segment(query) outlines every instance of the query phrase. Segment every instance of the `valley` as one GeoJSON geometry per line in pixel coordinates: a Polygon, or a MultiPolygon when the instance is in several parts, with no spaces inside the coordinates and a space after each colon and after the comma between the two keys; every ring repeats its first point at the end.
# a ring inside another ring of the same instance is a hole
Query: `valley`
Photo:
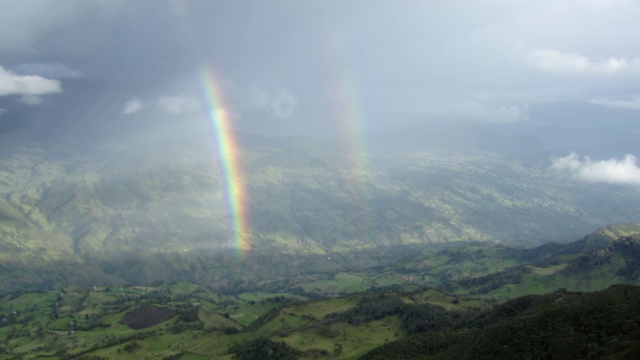
{"type": "Polygon", "coordinates": [[[478,152],[377,149],[364,163],[354,163],[328,144],[315,140],[244,135],[243,149],[248,196],[247,214],[251,252],[241,255],[236,244],[221,173],[208,142],[195,132],[169,138],[147,139],[146,145],[158,150],[150,153],[131,144],[103,141],[90,146],[84,143],[45,146],[7,137],[1,142],[5,156],[0,161],[0,226],[2,267],[0,292],[97,284],[148,284],[155,281],[188,281],[224,289],[226,283],[232,292],[262,283],[277,283],[279,278],[325,272],[357,272],[381,261],[382,265],[402,259],[402,252],[420,251],[430,254],[448,245],[473,242],[529,247],[546,243],[571,241],[607,224],[633,222],[640,211],[640,193],[632,189],[575,182],[551,171],[544,159],[527,163],[495,153],[478,152]]]}
{"type": "Polygon", "coordinates": [[[0,2],[0,360],[179,360],[502,360],[566,359],[640,360],[640,51],[636,45],[640,2],[612,0],[460,1],[383,1],[27,0],[0,2]]]}
{"type": "MultiPolygon", "coordinates": [[[[517,327],[528,333],[541,332],[528,351],[562,353],[563,341],[572,342],[579,353],[597,351],[602,355],[629,356],[637,353],[640,345],[640,314],[636,314],[640,280],[636,265],[640,259],[640,224],[629,224],[604,228],[578,241],[565,244],[549,244],[534,248],[516,248],[479,242],[449,247],[429,253],[414,247],[385,252],[386,263],[372,258],[368,268],[327,269],[306,275],[282,274],[268,285],[255,282],[255,288],[243,287],[221,291],[211,284],[204,286],[185,282],[165,281],[147,285],[97,285],[31,292],[20,291],[5,295],[0,301],[1,358],[13,359],[48,358],[72,359],[145,358],[155,359],[258,358],[266,352],[274,352],[279,359],[385,359],[400,351],[410,357],[416,352],[433,354],[434,358],[457,358],[485,352],[494,358],[508,358],[527,342],[517,336],[500,342],[516,341],[509,351],[486,344],[469,353],[465,344],[485,336],[509,336],[517,327]],[[548,330],[544,321],[555,312],[561,312],[566,323],[553,322],[559,333],[548,330]],[[606,335],[592,335],[602,331],[603,321],[613,324],[606,335]],[[582,340],[581,336],[599,336],[596,349],[591,340],[582,340]],[[594,311],[603,313],[607,320],[592,317],[594,311]],[[566,340],[555,340],[562,333],[566,340]]],[[[248,258],[243,265],[245,277],[251,273],[248,258]]],[[[255,262],[256,272],[268,267],[255,262]]],[[[219,278],[232,282],[234,275],[219,278]]],[[[355,260],[364,254],[351,254],[355,260]]]]}
{"type": "MultiPolygon", "coordinates": [[[[194,137],[186,148],[184,138],[160,148],[154,139],[149,141],[157,151],[152,156],[129,145],[104,142],[91,146],[44,147],[24,141],[2,141],[6,154],[0,167],[0,269],[0,358],[15,359],[140,359],[256,359],[266,352],[280,359],[393,359],[393,352],[433,354],[434,358],[465,358],[470,342],[488,332],[498,337],[521,321],[554,312],[555,307],[519,304],[555,303],[549,299],[566,298],[574,314],[562,328],[581,333],[592,328],[575,326],[576,318],[585,317],[583,299],[613,296],[613,304],[628,312],[627,296],[635,297],[640,281],[640,225],[632,220],[640,208],[640,194],[627,188],[579,183],[551,171],[544,157],[525,161],[493,152],[380,148],[359,162],[316,140],[246,136],[243,149],[247,188],[248,249],[239,249],[225,194],[225,179],[205,143],[194,137]]],[[[635,354],[638,341],[636,321],[612,310],[611,315],[626,323],[600,340],[596,351],[613,356],[635,354]]],[[[558,346],[538,320],[523,326],[529,331],[543,331],[536,348],[543,352],[558,346]]],[[[509,359],[510,352],[483,346],[476,353],[497,354],[509,359]]],[[[579,351],[593,351],[577,339],[579,351]]]]}

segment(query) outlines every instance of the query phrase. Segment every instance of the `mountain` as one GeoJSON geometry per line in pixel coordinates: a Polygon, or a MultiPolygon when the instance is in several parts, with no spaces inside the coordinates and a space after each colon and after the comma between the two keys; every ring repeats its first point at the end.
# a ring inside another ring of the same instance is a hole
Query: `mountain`
{"type": "MultiPolygon", "coordinates": [[[[640,209],[640,195],[625,188],[577,183],[549,171],[544,161],[534,164],[486,150],[469,151],[375,148],[368,152],[348,152],[339,145],[301,137],[279,138],[245,134],[238,139],[247,190],[247,221],[253,249],[247,256],[257,262],[270,264],[274,256],[296,259],[313,256],[319,268],[352,269],[359,266],[346,260],[353,254],[384,252],[393,247],[427,244],[434,250],[437,244],[473,242],[531,246],[552,241],[566,242],[610,223],[632,222],[640,209]]],[[[52,144],[4,135],[0,144],[0,227],[3,262],[2,291],[99,283],[147,283],[163,280],[204,281],[247,260],[234,260],[235,243],[224,175],[210,132],[204,125],[184,124],[185,128],[167,123],[151,131],[129,124],[131,131],[89,142],[86,138],[69,136],[52,144]]],[[[298,260],[273,271],[279,274],[313,272],[297,267],[298,260]]]]}
{"type": "MultiPolygon", "coordinates": [[[[544,245],[538,248],[524,250],[509,250],[510,258],[519,258],[516,264],[486,275],[459,277],[454,279],[447,285],[450,290],[469,295],[473,294],[496,299],[500,301],[518,296],[529,294],[543,294],[562,288],[574,291],[591,291],[603,289],[615,284],[640,284],[640,273],[637,269],[640,262],[640,229],[637,223],[615,226],[609,226],[573,243],[566,244],[544,245]],[[613,237],[621,234],[634,234],[618,237],[613,237]]],[[[501,264],[506,259],[494,260],[495,263],[501,264]]]]}
{"type": "Polygon", "coordinates": [[[542,296],[529,296],[518,298],[501,305],[475,320],[446,332],[435,329],[387,344],[368,353],[361,359],[397,359],[400,353],[404,359],[519,359],[542,358],[569,359],[601,358],[614,359],[631,359],[640,356],[640,338],[638,334],[638,323],[640,319],[637,303],[640,299],[640,293],[637,287],[615,286],[597,293],[574,293],[562,291],[542,296]]]}

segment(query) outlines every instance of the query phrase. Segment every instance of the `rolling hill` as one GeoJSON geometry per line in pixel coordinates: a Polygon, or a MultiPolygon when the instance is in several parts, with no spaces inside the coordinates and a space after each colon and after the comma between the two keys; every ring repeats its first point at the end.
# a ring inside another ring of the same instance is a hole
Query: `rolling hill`
{"type": "MultiPolygon", "coordinates": [[[[341,359],[486,358],[527,358],[533,356],[565,358],[606,357],[614,359],[634,358],[640,348],[640,319],[637,304],[639,298],[640,224],[610,225],[575,242],[546,244],[532,249],[480,242],[451,245],[410,244],[342,253],[334,262],[320,256],[280,255],[240,259],[215,253],[202,255],[209,261],[196,267],[201,258],[191,258],[188,268],[178,268],[186,259],[166,258],[171,267],[156,275],[167,279],[146,284],[119,285],[128,272],[141,272],[129,278],[132,282],[156,267],[148,262],[138,264],[139,258],[126,258],[111,270],[113,283],[61,288],[47,291],[15,291],[0,298],[0,358],[107,359],[111,358],[220,359],[262,359],[267,353],[282,359],[341,359]],[[194,278],[199,284],[175,281],[181,278],[194,278]],[[197,278],[206,273],[210,278],[197,278]]],[[[90,281],[92,274],[79,263],[74,267],[51,270],[51,278],[67,276],[66,282],[90,281]]],[[[23,269],[17,276],[38,276],[23,269]]]]}

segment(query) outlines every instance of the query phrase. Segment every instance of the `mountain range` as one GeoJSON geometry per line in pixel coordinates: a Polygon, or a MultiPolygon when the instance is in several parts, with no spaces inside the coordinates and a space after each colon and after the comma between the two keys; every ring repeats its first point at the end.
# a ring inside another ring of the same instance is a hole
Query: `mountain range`
{"type": "MultiPolygon", "coordinates": [[[[471,134],[475,141],[461,141],[445,149],[431,141],[437,134],[405,147],[381,143],[366,152],[346,151],[344,146],[303,137],[278,138],[245,134],[238,139],[247,192],[248,219],[252,250],[247,258],[260,259],[276,255],[285,259],[301,257],[332,258],[329,268],[343,266],[334,262],[351,254],[382,251],[399,246],[426,245],[435,251],[445,244],[472,242],[530,247],[546,243],[571,241],[607,224],[635,222],[640,211],[640,193],[627,187],[583,183],[551,171],[547,155],[524,144],[525,157],[487,145],[502,143],[484,131],[471,134]]],[[[208,261],[213,255],[226,263],[249,261],[234,259],[235,240],[227,198],[226,180],[208,132],[180,130],[167,125],[151,133],[117,137],[109,135],[92,144],[70,135],[61,141],[49,143],[4,135],[0,144],[3,156],[0,160],[0,236],[3,291],[99,283],[147,283],[169,279],[194,281],[214,276],[222,265],[208,261]]],[[[283,272],[298,272],[295,260],[287,260],[283,272]]]]}

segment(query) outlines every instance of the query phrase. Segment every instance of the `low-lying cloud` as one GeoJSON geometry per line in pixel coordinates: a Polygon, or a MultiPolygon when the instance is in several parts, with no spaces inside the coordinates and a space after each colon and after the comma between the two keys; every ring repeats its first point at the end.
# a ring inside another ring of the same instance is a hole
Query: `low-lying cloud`
{"type": "Polygon", "coordinates": [[[194,113],[200,109],[200,104],[196,99],[185,96],[160,96],[154,100],[143,101],[135,97],[129,100],[125,103],[121,112],[122,115],[132,115],[148,109],[154,109],[166,113],[176,115],[181,115],[194,113]]]}
{"type": "Polygon", "coordinates": [[[17,95],[41,95],[62,92],[60,81],[49,79],[35,75],[19,75],[6,70],[0,65],[0,96],[17,95]]]}
{"type": "Polygon", "coordinates": [[[539,49],[529,52],[528,57],[531,66],[545,72],[558,75],[615,75],[625,73],[635,73],[640,74],[640,59],[635,58],[631,59],[611,57],[607,59],[599,61],[595,61],[587,57],[577,53],[562,52],[550,49],[539,49]]]}
{"type": "Polygon", "coordinates": [[[637,164],[637,159],[634,155],[628,154],[622,159],[613,158],[608,160],[604,160],[596,161],[587,156],[581,158],[573,152],[565,157],[554,159],[550,169],[557,171],[564,172],[570,174],[574,179],[589,182],[640,186],[640,168],[637,164]]]}
{"type": "Polygon", "coordinates": [[[527,114],[528,106],[525,104],[520,106],[516,105],[495,106],[484,104],[477,102],[458,103],[450,112],[457,115],[462,119],[475,121],[485,123],[490,123],[499,124],[520,122],[529,120],[527,114]]]}
{"type": "Polygon", "coordinates": [[[640,96],[637,95],[626,99],[620,99],[600,98],[592,99],[590,102],[597,105],[617,109],[640,110],[640,96]]]}
{"type": "Polygon", "coordinates": [[[248,108],[260,109],[272,118],[280,120],[287,120],[291,118],[295,111],[298,103],[295,97],[288,91],[284,89],[267,90],[257,86],[254,86],[250,88],[243,101],[248,108]]]}
{"type": "Polygon", "coordinates": [[[492,104],[481,100],[453,101],[444,99],[439,101],[428,101],[424,100],[415,105],[411,104],[405,109],[413,113],[422,113],[427,112],[431,117],[456,121],[460,121],[489,124],[506,124],[529,121],[528,104],[492,104]]]}

